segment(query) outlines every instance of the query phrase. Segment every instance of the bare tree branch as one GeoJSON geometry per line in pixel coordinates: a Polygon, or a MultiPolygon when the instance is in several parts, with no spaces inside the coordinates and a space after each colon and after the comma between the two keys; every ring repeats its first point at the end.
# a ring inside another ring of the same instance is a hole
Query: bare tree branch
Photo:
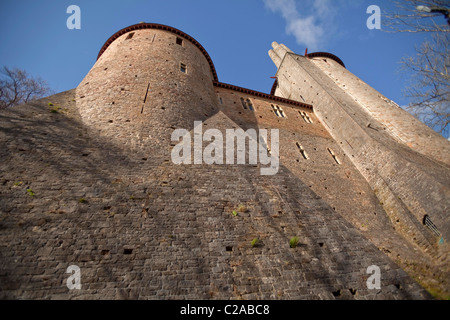
{"type": "Polygon", "coordinates": [[[408,32],[412,33],[427,32],[450,32],[450,27],[447,20],[450,13],[450,1],[440,0],[398,0],[394,1],[396,8],[397,8],[395,12],[384,12],[382,22],[384,31],[391,32],[408,32]],[[420,11],[416,8],[420,6],[426,7],[434,10],[431,12],[420,11]],[[435,10],[439,8],[444,10],[435,10]]]}
{"type": "Polygon", "coordinates": [[[429,33],[428,38],[420,47],[416,47],[416,55],[412,57],[404,57],[401,62],[403,72],[410,77],[410,84],[405,90],[405,96],[410,99],[410,103],[405,109],[429,126],[447,138],[449,134],[450,110],[450,80],[449,76],[450,58],[449,46],[450,42],[450,0],[395,0],[395,12],[384,13],[382,21],[384,31],[390,32],[429,33]]]}
{"type": "Polygon", "coordinates": [[[18,69],[11,69],[5,66],[0,71],[0,109],[2,109],[24,103],[28,102],[32,100],[46,96],[52,92],[47,83],[40,78],[34,78],[29,76],[24,70],[18,69]]]}
{"type": "Polygon", "coordinates": [[[448,71],[450,64],[450,48],[449,50],[450,36],[448,33],[436,33],[432,35],[431,39],[425,42],[418,48],[416,48],[416,57],[402,58],[402,69],[407,72],[414,71],[413,76],[411,78],[411,84],[405,91],[407,97],[411,98],[411,104],[406,109],[429,126],[445,136],[449,134],[450,112],[450,75],[448,71]]]}

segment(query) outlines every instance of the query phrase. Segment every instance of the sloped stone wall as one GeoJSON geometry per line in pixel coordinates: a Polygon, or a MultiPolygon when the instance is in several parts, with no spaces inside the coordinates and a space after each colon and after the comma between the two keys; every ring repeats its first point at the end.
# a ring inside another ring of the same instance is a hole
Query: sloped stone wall
{"type": "MultiPolygon", "coordinates": [[[[73,90],[3,112],[0,116],[1,161],[2,179],[0,185],[0,255],[0,296],[4,299],[312,299],[421,299],[430,297],[419,285],[348,223],[303,181],[282,164],[276,176],[261,176],[259,168],[252,165],[173,165],[162,153],[132,152],[118,140],[97,136],[92,128],[83,124],[73,90]],[[366,270],[372,264],[381,268],[381,290],[368,290],[366,270]],[[81,290],[69,290],[66,285],[69,265],[78,265],[81,270],[81,290]],[[292,236],[299,237],[299,246],[290,249],[289,241],[292,236]],[[253,248],[250,241],[259,237],[259,244],[253,248]],[[237,216],[232,214],[233,209],[239,211],[237,216]]],[[[205,122],[205,127],[229,128],[238,124],[232,116],[221,110],[205,122]]]]}

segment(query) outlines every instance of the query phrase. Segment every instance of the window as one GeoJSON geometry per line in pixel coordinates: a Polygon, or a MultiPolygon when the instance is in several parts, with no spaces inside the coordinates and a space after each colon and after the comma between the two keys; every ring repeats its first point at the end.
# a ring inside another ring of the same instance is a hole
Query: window
{"type": "Polygon", "coordinates": [[[250,99],[247,99],[247,104],[250,111],[254,111],[254,108],[252,103],[250,99]]]}
{"type": "Polygon", "coordinates": [[[141,110],[141,114],[143,113],[144,107],[146,102],[150,87],[150,83],[149,82],[147,88],[143,102],[143,104],[141,110]]]}
{"type": "Polygon", "coordinates": [[[306,113],[307,112],[302,111],[298,111],[301,116],[305,122],[311,124],[313,123],[311,119],[306,113]]]}
{"type": "Polygon", "coordinates": [[[134,35],[136,33],[133,32],[131,33],[129,33],[125,40],[127,40],[131,39],[134,35]]]}
{"type": "Polygon", "coordinates": [[[187,73],[187,66],[185,64],[181,63],[180,64],[180,71],[184,73],[187,73]]]}
{"type": "Polygon", "coordinates": [[[183,44],[183,39],[178,37],[176,39],[176,44],[177,44],[182,46],[183,44]]]}
{"type": "Polygon", "coordinates": [[[328,148],[327,149],[332,156],[336,163],[340,165],[341,164],[339,160],[335,154],[334,153],[332,149],[328,148]]]}
{"type": "Polygon", "coordinates": [[[242,98],[241,97],[241,102],[244,109],[247,109],[247,105],[246,101],[242,98]]]}
{"type": "Polygon", "coordinates": [[[423,220],[423,224],[429,228],[436,236],[440,236],[441,234],[437,228],[431,220],[428,215],[425,215],[423,220]]]}
{"type": "Polygon", "coordinates": [[[223,104],[223,100],[222,97],[219,97],[219,100],[220,104],[223,104]]]}
{"type": "Polygon", "coordinates": [[[296,141],[296,145],[304,159],[307,160],[308,158],[308,156],[302,146],[297,142],[296,141]]]}
{"type": "Polygon", "coordinates": [[[277,116],[278,117],[286,118],[286,114],[285,116],[284,112],[281,107],[280,107],[276,105],[271,105],[274,112],[277,116]]]}

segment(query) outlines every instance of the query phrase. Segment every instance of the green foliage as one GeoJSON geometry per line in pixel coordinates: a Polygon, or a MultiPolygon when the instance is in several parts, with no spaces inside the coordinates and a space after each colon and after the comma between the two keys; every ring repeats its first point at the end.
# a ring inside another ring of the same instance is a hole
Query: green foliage
{"type": "Polygon", "coordinates": [[[254,247],[259,243],[259,238],[254,238],[251,242],[251,246],[254,247]]]}
{"type": "MultiPolygon", "coordinates": [[[[49,112],[54,113],[58,113],[60,111],[61,107],[59,106],[55,106],[49,110],[51,111],[49,112]]],[[[52,105],[53,107],[53,104],[52,105]]]]}
{"type": "Polygon", "coordinates": [[[289,242],[290,248],[296,248],[299,242],[299,238],[296,236],[295,236],[291,238],[289,242]]]}
{"type": "Polygon", "coordinates": [[[28,194],[32,197],[36,196],[35,195],[35,194],[32,190],[28,188],[27,191],[28,194]]]}
{"type": "Polygon", "coordinates": [[[53,106],[53,103],[50,102],[49,101],[48,106],[53,106]]]}
{"type": "Polygon", "coordinates": [[[87,200],[84,198],[80,198],[79,201],[79,203],[87,203],[87,200]]]}
{"type": "Polygon", "coordinates": [[[243,205],[241,203],[237,209],[232,211],[233,216],[238,216],[238,213],[243,213],[247,212],[247,208],[243,205]]]}

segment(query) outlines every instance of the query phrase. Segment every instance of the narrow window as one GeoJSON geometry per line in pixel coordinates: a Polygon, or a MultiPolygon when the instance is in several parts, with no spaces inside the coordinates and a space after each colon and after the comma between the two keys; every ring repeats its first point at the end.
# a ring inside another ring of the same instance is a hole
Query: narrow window
{"type": "Polygon", "coordinates": [[[285,116],[284,112],[281,107],[280,107],[276,105],[271,105],[274,112],[277,116],[278,117],[286,118],[286,114],[285,116]]]}
{"type": "Polygon", "coordinates": [[[327,149],[332,156],[336,163],[340,165],[341,164],[339,160],[335,154],[334,153],[332,149],[328,148],[327,149]]]}
{"type": "Polygon", "coordinates": [[[441,234],[437,228],[431,220],[428,215],[425,215],[423,220],[423,224],[429,228],[436,236],[440,236],[441,234]]]}
{"type": "Polygon", "coordinates": [[[273,105],[271,105],[274,113],[275,113],[277,117],[280,117],[280,115],[277,108],[273,105]]]}
{"type": "Polygon", "coordinates": [[[303,119],[304,121],[308,123],[308,122],[305,117],[304,114],[304,112],[302,111],[298,111],[298,112],[303,119]]]}
{"type": "Polygon", "coordinates": [[[244,109],[247,109],[247,105],[245,100],[242,98],[241,97],[241,102],[244,109]]]}
{"type": "Polygon", "coordinates": [[[177,44],[182,46],[183,44],[183,39],[178,37],[176,39],[176,44],[177,44]]]}
{"type": "Polygon", "coordinates": [[[143,111],[147,98],[150,86],[150,84],[149,82],[147,88],[143,102],[143,104],[141,109],[141,113],[142,115],[143,111]]]}
{"type": "Polygon", "coordinates": [[[187,73],[187,66],[185,64],[181,63],[180,64],[180,71],[184,73],[187,73]]]}
{"type": "Polygon", "coordinates": [[[127,40],[131,39],[134,35],[136,33],[133,32],[131,33],[129,33],[125,40],[127,40]]]}
{"type": "Polygon", "coordinates": [[[306,112],[302,111],[298,111],[301,116],[305,122],[311,124],[313,123],[311,119],[306,112]]]}
{"type": "Polygon", "coordinates": [[[308,156],[302,146],[297,142],[296,141],[296,145],[304,159],[307,160],[308,158],[308,156]]]}
{"type": "Polygon", "coordinates": [[[219,97],[219,100],[220,104],[223,104],[223,100],[222,97],[219,97]]]}
{"type": "Polygon", "coordinates": [[[254,111],[254,108],[252,103],[250,99],[247,99],[247,104],[250,111],[254,111]]]}

